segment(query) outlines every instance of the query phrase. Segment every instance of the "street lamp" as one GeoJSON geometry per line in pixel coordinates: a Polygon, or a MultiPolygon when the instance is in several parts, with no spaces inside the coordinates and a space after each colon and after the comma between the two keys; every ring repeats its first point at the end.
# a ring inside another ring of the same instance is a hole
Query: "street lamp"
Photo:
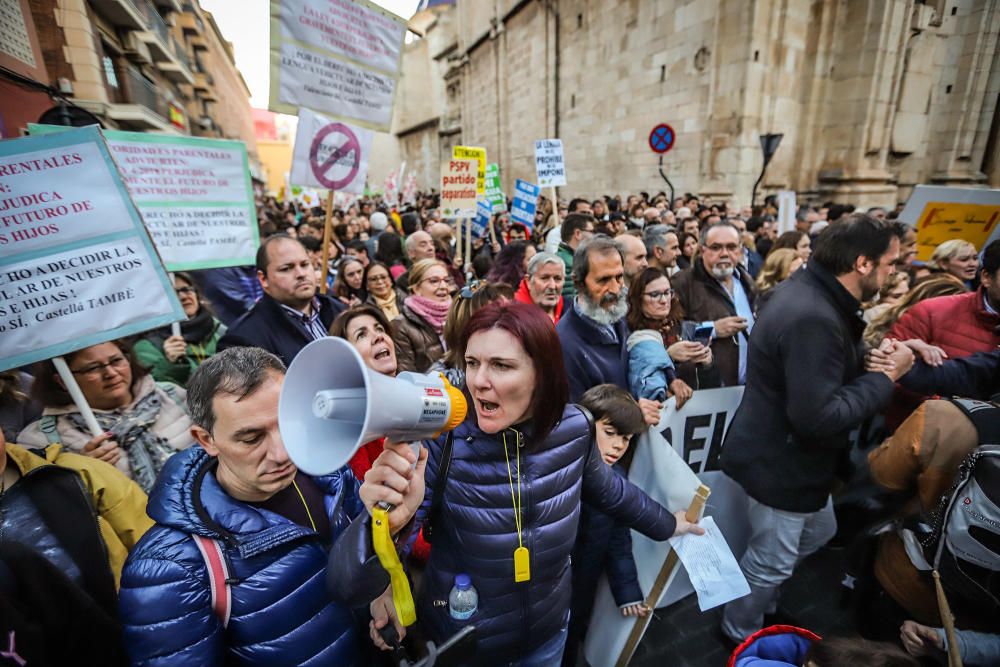
{"type": "Polygon", "coordinates": [[[775,153],[783,137],[780,132],[775,134],[765,134],[760,136],[761,147],[763,154],[763,163],[761,172],[753,187],[751,205],[751,207],[755,206],[756,194],[758,187],[764,176],[767,166],[775,153]]]}

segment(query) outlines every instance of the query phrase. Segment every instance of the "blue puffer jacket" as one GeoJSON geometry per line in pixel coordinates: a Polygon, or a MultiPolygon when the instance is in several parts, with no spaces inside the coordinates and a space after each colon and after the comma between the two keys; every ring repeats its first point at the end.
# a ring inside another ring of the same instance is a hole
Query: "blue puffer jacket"
{"type": "MultiPolygon", "coordinates": [[[[533,443],[530,429],[505,431],[516,495],[517,477],[514,447],[520,446],[523,545],[530,551],[530,582],[514,583],[513,552],[519,545],[502,433],[487,435],[476,426],[474,413],[455,430],[452,457],[441,512],[434,527],[434,540],[417,607],[418,621],[433,641],[440,642],[469,624],[475,625],[478,647],[475,663],[482,666],[512,661],[536,649],[557,634],[566,624],[571,592],[570,553],[576,537],[582,499],[656,540],[665,540],[673,534],[676,526],[674,516],[605,465],[595,446],[587,417],[575,406],[569,404],[554,431],[541,443],[533,443]],[[455,621],[448,612],[448,596],[458,573],[468,573],[479,595],[478,611],[467,621],[455,621]]],[[[357,587],[355,567],[372,559],[371,542],[363,526],[371,521],[355,521],[331,552],[329,582],[335,599],[350,599],[357,587]]],[[[445,437],[425,443],[429,450],[425,499],[409,529],[416,529],[429,513],[445,437]]]]}
{"type": "MultiPolygon", "coordinates": [[[[215,460],[197,446],[174,455],[166,464],[150,495],[147,512],[156,523],[130,553],[121,578],[120,611],[126,645],[133,665],[360,665],[358,633],[350,609],[330,601],[323,584],[328,555],[317,534],[269,511],[257,509],[230,497],[219,485],[214,474],[215,460]],[[225,629],[211,607],[211,595],[206,565],[190,534],[197,534],[223,541],[231,575],[231,618],[225,629]]],[[[364,510],[357,494],[358,482],[347,468],[314,481],[326,493],[325,502],[335,537],[343,531],[349,518],[364,510]]]]}
{"type": "Polygon", "coordinates": [[[635,397],[658,401],[666,400],[670,384],[676,377],[675,367],[665,348],[661,334],[657,330],[643,329],[631,334],[627,340],[626,345],[628,352],[628,370],[629,390],[635,397]]]}
{"type": "Polygon", "coordinates": [[[727,663],[727,667],[798,667],[804,663],[807,654],[812,644],[821,640],[819,636],[807,630],[793,626],[775,625],[760,630],[746,638],[734,651],[727,663]]]}

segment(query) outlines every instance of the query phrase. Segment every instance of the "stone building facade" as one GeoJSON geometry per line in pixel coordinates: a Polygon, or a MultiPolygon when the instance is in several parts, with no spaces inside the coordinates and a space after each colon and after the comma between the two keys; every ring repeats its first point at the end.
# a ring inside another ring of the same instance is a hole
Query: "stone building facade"
{"type": "Polygon", "coordinates": [[[516,177],[534,180],[533,140],[555,136],[564,140],[568,181],[562,196],[666,190],[646,139],[656,123],[668,122],[678,134],[674,149],[665,156],[664,169],[677,189],[747,204],[762,163],[759,135],[778,132],[784,135],[759,192],[795,189],[801,197],[886,206],[905,199],[917,183],[1000,187],[1000,2],[989,0],[466,0],[415,18],[423,20],[425,37],[407,46],[394,132],[407,163],[420,164],[420,186],[434,187],[440,162],[456,143],[486,146],[491,161],[499,161],[508,193],[516,177]]]}
{"type": "Polygon", "coordinates": [[[44,87],[57,90],[71,105],[94,115],[106,128],[234,139],[246,142],[253,170],[259,171],[249,100],[250,93],[234,62],[231,44],[225,40],[210,14],[202,11],[195,0],[0,0],[6,34],[0,40],[0,62],[15,74],[0,76],[0,90],[10,89],[14,94],[0,97],[0,123],[6,136],[17,136],[29,122],[37,122],[41,112],[58,104],[44,87]],[[17,43],[9,39],[12,27],[38,51],[35,67],[27,67],[28,50],[15,50],[17,43]]]}

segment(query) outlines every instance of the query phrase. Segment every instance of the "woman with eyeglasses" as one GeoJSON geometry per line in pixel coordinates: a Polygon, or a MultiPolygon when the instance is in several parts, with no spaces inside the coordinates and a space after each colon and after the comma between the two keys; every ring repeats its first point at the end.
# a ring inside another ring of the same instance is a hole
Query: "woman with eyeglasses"
{"type": "Polygon", "coordinates": [[[390,322],[401,314],[401,309],[407,296],[405,292],[395,287],[391,269],[383,263],[375,261],[370,263],[364,270],[363,279],[363,284],[366,294],[365,303],[377,307],[390,322]]]}
{"type": "Polygon", "coordinates": [[[175,291],[187,318],[180,323],[181,335],[173,336],[169,326],[146,333],[134,344],[135,355],[141,365],[148,370],[156,381],[173,383],[184,388],[191,375],[204,360],[215,354],[218,341],[226,332],[226,326],[216,319],[207,304],[203,302],[191,276],[186,273],[174,273],[175,291]]]}
{"type": "Polygon", "coordinates": [[[713,363],[711,348],[702,341],[685,339],[683,323],[684,312],[667,276],[661,269],[647,268],[634,278],[629,288],[629,310],[626,318],[631,334],[629,339],[630,369],[630,384],[634,373],[636,387],[630,387],[637,398],[663,399],[641,394],[654,392],[652,384],[642,382],[639,378],[652,372],[652,358],[647,352],[666,352],[666,360],[662,354],[656,354],[663,376],[656,376],[655,380],[677,397],[677,408],[681,407],[692,396],[693,388],[708,388],[720,386],[721,382],[713,363]],[[640,387],[646,387],[645,391],[639,391],[640,387]]]}
{"type": "Polygon", "coordinates": [[[396,347],[399,371],[427,372],[433,363],[442,358],[446,350],[443,335],[444,326],[452,301],[451,292],[452,286],[448,270],[442,262],[434,259],[425,259],[415,263],[408,273],[408,283],[411,294],[405,299],[400,315],[392,321],[392,337],[396,347]]]}
{"type": "Polygon", "coordinates": [[[123,340],[94,345],[65,355],[65,360],[104,433],[96,437],[91,436],[82,415],[70,396],[51,361],[40,362],[36,367],[32,396],[44,406],[42,418],[30,425],[18,435],[17,442],[28,447],[40,448],[60,443],[65,449],[99,459],[115,466],[136,482],[148,493],[166,460],[176,452],[190,447],[193,442],[190,433],[191,421],[186,413],[184,389],[173,384],[156,382],[138,362],[123,340]]]}

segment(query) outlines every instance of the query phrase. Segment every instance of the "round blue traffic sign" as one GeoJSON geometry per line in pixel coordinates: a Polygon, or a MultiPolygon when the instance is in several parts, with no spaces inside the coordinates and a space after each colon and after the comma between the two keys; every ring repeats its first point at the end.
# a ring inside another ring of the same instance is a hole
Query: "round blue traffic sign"
{"type": "Polygon", "coordinates": [[[653,152],[660,154],[665,153],[672,149],[675,142],[676,135],[672,127],[667,124],[663,123],[654,127],[649,137],[649,145],[653,152]]]}

